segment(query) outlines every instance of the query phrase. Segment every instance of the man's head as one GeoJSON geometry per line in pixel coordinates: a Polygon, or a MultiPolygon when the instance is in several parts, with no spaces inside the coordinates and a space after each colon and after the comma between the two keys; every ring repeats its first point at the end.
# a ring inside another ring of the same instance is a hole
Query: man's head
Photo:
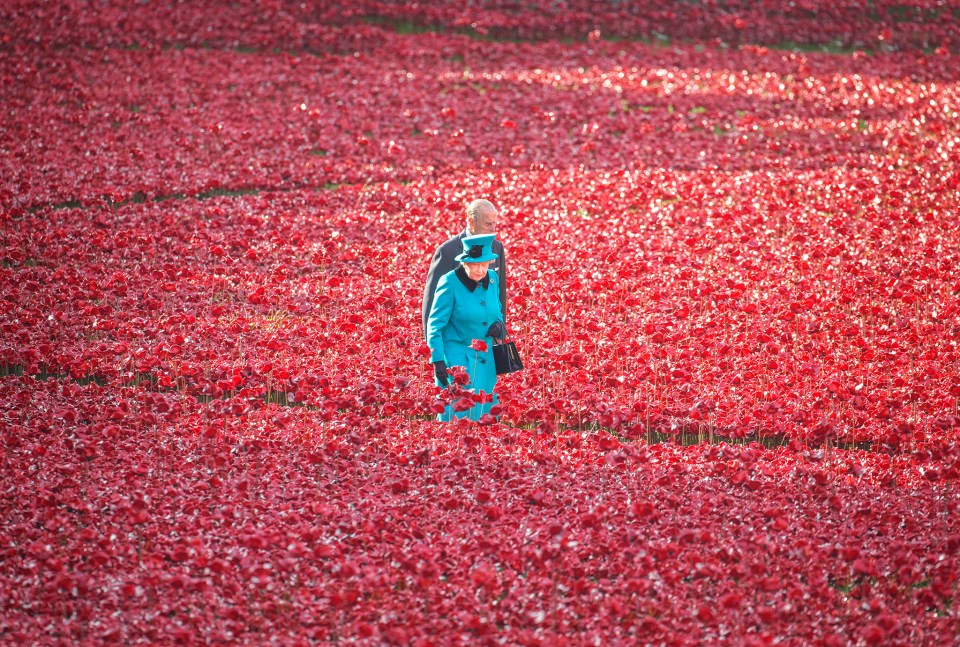
{"type": "Polygon", "coordinates": [[[466,209],[468,232],[473,235],[495,234],[498,221],[498,211],[490,201],[483,199],[478,199],[471,202],[466,209]]]}

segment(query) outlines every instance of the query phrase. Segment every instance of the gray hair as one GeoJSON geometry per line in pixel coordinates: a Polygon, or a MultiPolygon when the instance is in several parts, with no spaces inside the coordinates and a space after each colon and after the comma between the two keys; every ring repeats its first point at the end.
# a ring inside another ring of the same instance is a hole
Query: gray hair
{"type": "Polygon", "coordinates": [[[484,213],[497,211],[496,207],[489,201],[485,199],[475,199],[467,206],[466,211],[467,219],[472,222],[476,221],[477,217],[484,213]]]}

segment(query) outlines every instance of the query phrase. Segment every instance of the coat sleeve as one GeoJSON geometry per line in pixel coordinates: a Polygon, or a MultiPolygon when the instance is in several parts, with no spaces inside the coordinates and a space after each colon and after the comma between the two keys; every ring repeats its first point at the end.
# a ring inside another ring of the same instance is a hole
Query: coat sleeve
{"type": "Polygon", "coordinates": [[[450,279],[438,281],[438,283],[427,322],[426,333],[428,346],[431,352],[430,362],[446,361],[445,350],[443,340],[443,330],[448,324],[452,315],[454,303],[454,294],[450,279]]]}
{"type": "Polygon", "coordinates": [[[434,255],[428,272],[422,300],[422,324],[425,337],[427,333],[428,320],[438,283],[442,276],[453,269],[455,264],[452,258],[448,258],[448,254],[444,254],[446,245],[439,247],[434,255]]]}
{"type": "Polygon", "coordinates": [[[499,273],[500,285],[499,289],[500,297],[500,303],[502,314],[502,319],[505,325],[507,321],[507,273],[505,249],[501,246],[500,259],[500,269],[499,273]]]}

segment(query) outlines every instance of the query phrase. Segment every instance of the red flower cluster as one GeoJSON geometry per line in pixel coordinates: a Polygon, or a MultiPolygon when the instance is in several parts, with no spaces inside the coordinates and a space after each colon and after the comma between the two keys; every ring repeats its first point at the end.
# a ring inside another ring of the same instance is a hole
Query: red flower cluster
{"type": "Polygon", "coordinates": [[[268,3],[240,0],[227,5],[215,0],[196,0],[188,4],[114,3],[91,6],[87,3],[71,1],[47,5],[31,0],[8,0],[0,9],[0,36],[4,41],[62,45],[139,47],[164,46],[245,47],[344,51],[351,47],[376,46],[368,41],[372,25],[395,24],[412,31],[452,31],[483,38],[520,38],[524,39],[577,38],[596,42],[604,38],[687,39],[732,43],[791,44],[884,50],[928,51],[939,47],[956,51],[960,41],[960,9],[942,0],[806,0],[790,3],[773,0],[726,0],[722,2],[658,2],[651,0],[624,2],[597,2],[590,0],[531,0],[521,3],[510,0],[484,0],[466,4],[452,0],[415,3],[375,0],[304,2],[280,0],[268,3]]]}
{"type": "Polygon", "coordinates": [[[960,385],[959,67],[953,54],[956,15],[938,3],[874,4],[862,16],[840,3],[676,3],[671,15],[638,3],[608,3],[589,18],[579,2],[514,4],[487,1],[453,14],[453,3],[426,3],[407,15],[393,3],[255,3],[103,4],[11,2],[0,8],[0,64],[4,127],[0,132],[0,494],[0,637],[9,642],[334,642],[368,644],[498,643],[938,644],[960,633],[957,614],[960,385]],[[464,204],[481,195],[497,203],[510,263],[509,324],[526,369],[499,379],[500,408],[477,424],[432,422],[448,403],[468,408],[484,396],[467,391],[462,370],[447,391],[432,386],[419,324],[420,295],[431,251],[462,224],[464,204]],[[880,47],[872,54],[828,55],[735,44],[750,38],[771,44],[787,38],[880,47]],[[665,47],[602,37],[646,33],[670,24],[675,36],[724,38],[665,47]],[[457,29],[526,36],[583,35],[601,33],[576,43],[478,41],[457,29]],[[446,26],[428,39],[365,23],[373,16],[446,26]],[[934,52],[894,51],[924,44],[944,47],[934,52]]]}
{"type": "Polygon", "coordinates": [[[957,501],[950,490],[925,478],[939,461],[920,464],[911,456],[858,452],[798,452],[726,445],[622,445],[606,434],[559,433],[533,453],[529,433],[499,426],[441,425],[398,416],[357,422],[346,412],[269,405],[242,411],[201,402],[189,395],[9,376],[0,381],[5,461],[0,579],[5,595],[0,631],[8,641],[35,642],[40,636],[70,642],[262,642],[266,640],[422,644],[447,636],[451,642],[533,644],[566,639],[580,642],[768,642],[778,635],[791,644],[872,643],[932,644],[956,632],[957,501]]]}

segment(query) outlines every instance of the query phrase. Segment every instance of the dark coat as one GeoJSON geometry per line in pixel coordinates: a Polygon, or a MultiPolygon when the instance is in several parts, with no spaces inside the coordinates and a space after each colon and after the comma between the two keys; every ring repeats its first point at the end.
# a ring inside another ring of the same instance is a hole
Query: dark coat
{"type": "MultiPolygon", "coordinates": [[[[461,233],[449,239],[438,248],[433,257],[427,276],[422,303],[422,327],[425,336],[427,329],[427,324],[438,282],[443,275],[455,269],[460,264],[453,259],[463,252],[462,239],[469,234],[465,228],[461,233]]],[[[507,312],[507,274],[504,248],[501,242],[495,239],[492,244],[492,251],[498,256],[498,260],[492,263],[490,269],[496,270],[499,278],[500,301],[505,317],[507,312]]]]}

